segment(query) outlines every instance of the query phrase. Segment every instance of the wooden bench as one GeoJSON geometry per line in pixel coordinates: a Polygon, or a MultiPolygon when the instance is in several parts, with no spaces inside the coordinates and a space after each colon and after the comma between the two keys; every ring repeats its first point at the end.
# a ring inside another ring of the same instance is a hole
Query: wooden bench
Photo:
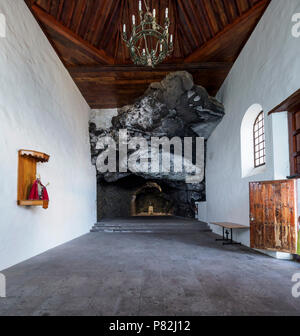
{"type": "Polygon", "coordinates": [[[244,225],[237,224],[228,222],[211,222],[211,224],[216,225],[223,228],[223,238],[221,239],[216,239],[216,241],[223,241],[223,245],[241,245],[241,243],[234,242],[233,239],[233,229],[244,230],[250,229],[250,228],[244,225]],[[230,234],[230,239],[229,236],[229,232],[230,234]],[[226,233],[226,238],[225,236],[226,233]]]}

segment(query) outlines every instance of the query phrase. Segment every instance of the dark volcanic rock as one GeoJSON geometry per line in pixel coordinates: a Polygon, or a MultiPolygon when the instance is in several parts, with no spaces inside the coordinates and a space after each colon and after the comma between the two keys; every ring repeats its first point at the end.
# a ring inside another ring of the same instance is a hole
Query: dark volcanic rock
{"type": "MultiPolygon", "coordinates": [[[[97,161],[98,157],[104,149],[97,149],[97,143],[102,139],[108,136],[112,137],[118,145],[119,129],[126,129],[128,134],[128,141],[134,137],[143,137],[150,144],[151,137],[178,137],[182,138],[187,137],[203,137],[207,140],[224,115],[224,106],[214,98],[209,96],[205,88],[194,85],[192,75],[184,71],[169,74],[161,83],[152,83],[143,96],[132,105],[119,109],[118,115],[112,118],[112,127],[108,129],[97,128],[94,123],[90,122],[90,130],[92,161],[97,167],[99,181],[115,183],[131,175],[139,176],[147,181],[155,181],[160,185],[164,184],[165,188],[177,205],[176,215],[193,216],[194,202],[205,200],[205,182],[194,184],[186,184],[187,172],[180,173],[150,173],[131,172],[101,173],[97,161]]],[[[175,158],[171,152],[171,161],[175,158]]],[[[129,155],[135,151],[128,151],[129,155]]]]}

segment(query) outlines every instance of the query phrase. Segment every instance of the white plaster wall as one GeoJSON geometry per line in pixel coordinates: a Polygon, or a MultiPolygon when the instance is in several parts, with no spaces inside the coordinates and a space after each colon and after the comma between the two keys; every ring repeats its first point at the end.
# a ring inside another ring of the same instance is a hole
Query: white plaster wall
{"type": "Polygon", "coordinates": [[[207,202],[196,202],[198,214],[197,212],[197,218],[198,220],[203,222],[207,222],[207,202]]]}
{"type": "MultiPolygon", "coordinates": [[[[284,117],[270,116],[266,113],[279,104],[299,88],[300,84],[300,38],[296,39],[292,36],[291,31],[294,24],[291,20],[294,13],[300,13],[300,0],[272,0],[266,12],[236,62],[219,92],[217,97],[224,103],[226,110],[226,115],[208,141],[207,168],[207,211],[208,221],[231,221],[249,226],[249,193],[248,185],[250,181],[272,180],[276,178],[281,178],[287,168],[286,155],[280,162],[280,157],[287,147],[287,126],[284,117]],[[242,119],[248,108],[254,104],[261,104],[265,112],[265,120],[267,164],[265,171],[257,175],[246,178],[241,177],[241,149],[240,131],[242,119]],[[280,141],[275,139],[286,141],[283,145],[284,149],[276,147],[280,141]]],[[[249,246],[249,230],[241,233],[236,233],[234,238],[249,246]]],[[[213,227],[214,232],[221,233],[220,229],[213,227]]]]}
{"type": "Polygon", "coordinates": [[[23,0],[0,0],[0,13],[5,14],[7,26],[5,39],[0,37],[0,185],[0,269],[6,268],[88,232],[96,219],[96,183],[95,170],[91,164],[88,128],[88,122],[90,109],[26,6],[23,0]],[[30,149],[44,152],[51,155],[49,163],[37,167],[44,183],[50,182],[49,190],[50,202],[49,209],[18,207],[16,203],[17,194],[18,149],[30,149]]]}
{"type": "Polygon", "coordinates": [[[274,172],[274,179],[278,180],[282,179],[286,179],[286,177],[290,175],[289,148],[288,122],[288,112],[283,112],[281,113],[277,113],[272,116],[273,143],[273,150],[274,172]]]}

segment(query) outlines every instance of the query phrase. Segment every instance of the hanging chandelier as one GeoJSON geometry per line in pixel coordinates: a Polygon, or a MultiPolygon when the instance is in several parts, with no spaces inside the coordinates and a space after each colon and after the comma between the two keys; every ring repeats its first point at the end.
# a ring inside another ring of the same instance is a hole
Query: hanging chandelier
{"type": "Polygon", "coordinates": [[[131,37],[128,40],[126,30],[126,24],[123,25],[123,32],[122,37],[124,41],[129,49],[131,58],[134,64],[138,65],[155,67],[167,58],[173,51],[173,34],[169,35],[169,30],[170,24],[168,7],[165,11],[165,21],[163,27],[156,22],[156,12],[155,8],[151,14],[150,10],[145,1],[144,2],[147,12],[143,13],[142,6],[142,1],[140,0],[139,3],[139,8],[140,24],[136,24],[136,20],[135,15],[132,15],[132,25],[133,25],[131,37]]]}

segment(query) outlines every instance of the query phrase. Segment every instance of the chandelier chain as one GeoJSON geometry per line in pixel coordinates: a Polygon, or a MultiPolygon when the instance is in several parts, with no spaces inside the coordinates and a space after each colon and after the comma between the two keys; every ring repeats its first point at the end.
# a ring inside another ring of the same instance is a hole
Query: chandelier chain
{"type": "Polygon", "coordinates": [[[147,11],[148,12],[151,10],[148,8],[150,8],[147,4],[146,0],[144,0],[144,4],[147,11]]]}

